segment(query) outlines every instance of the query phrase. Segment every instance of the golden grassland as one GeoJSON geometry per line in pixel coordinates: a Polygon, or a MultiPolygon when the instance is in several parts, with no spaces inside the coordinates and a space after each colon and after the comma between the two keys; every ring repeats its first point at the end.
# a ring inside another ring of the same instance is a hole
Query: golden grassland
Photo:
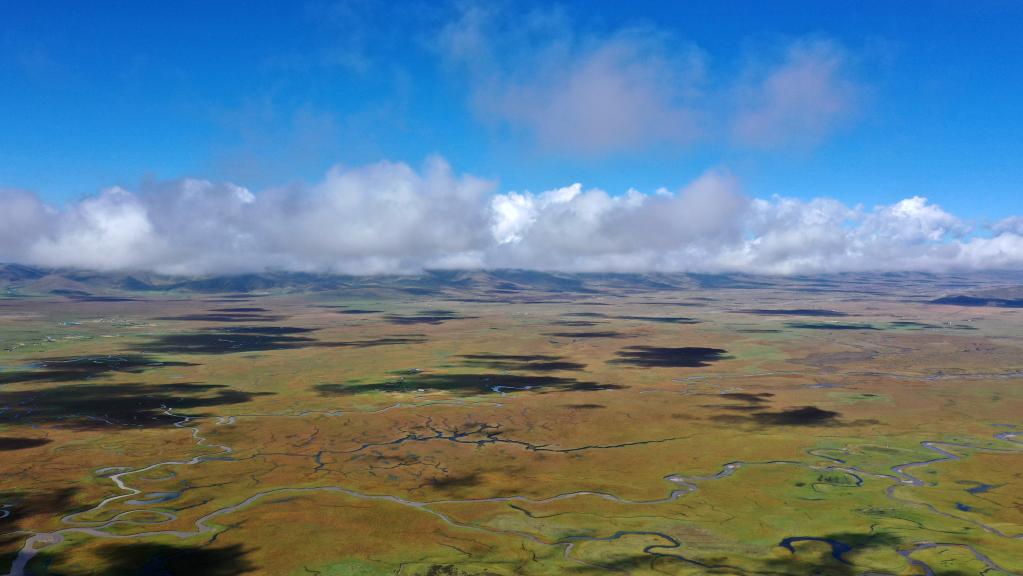
{"type": "Polygon", "coordinates": [[[36,541],[24,574],[451,574],[944,574],[1011,574],[1023,572],[1023,431],[1023,333],[1023,311],[939,306],[895,297],[722,289],[683,293],[577,294],[544,302],[510,301],[467,302],[432,296],[346,299],[343,293],[153,297],[108,303],[49,297],[0,300],[0,574],[10,569],[33,535],[57,534],[36,541]],[[818,316],[805,310],[830,310],[844,315],[818,316]]]}

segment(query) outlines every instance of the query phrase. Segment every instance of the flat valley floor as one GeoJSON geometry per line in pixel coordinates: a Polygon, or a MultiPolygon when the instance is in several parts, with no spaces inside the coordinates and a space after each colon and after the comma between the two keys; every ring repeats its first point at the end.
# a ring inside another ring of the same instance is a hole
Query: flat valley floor
{"type": "Polygon", "coordinates": [[[951,294],[1000,285],[996,280],[901,275],[779,279],[661,278],[480,273],[416,280],[380,279],[327,290],[275,288],[238,292],[7,289],[0,308],[0,575],[371,575],[652,574],[1023,575],[1023,308],[977,305],[969,298],[939,300],[951,294]]]}

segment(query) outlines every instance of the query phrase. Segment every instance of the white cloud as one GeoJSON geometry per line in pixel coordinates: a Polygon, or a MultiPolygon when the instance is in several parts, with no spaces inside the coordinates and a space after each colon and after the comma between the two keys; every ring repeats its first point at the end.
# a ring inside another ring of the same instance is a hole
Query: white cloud
{"type": "Polygon", "coordinates": [[[125,190],[116,187],[104,190],[99,196],[85,199],[60,215],[51,234],[44,235],[29,247],[28,255],[31,261],[50,266],[77,266],[102,270],[130,267],[139,267],[149,265],[148,256],[163,253],[161,245],[164,239],[156,235],[146,207],[139,198],[125,190]]]}
{"type": "Polygon", "coordinates": [[[428,268],[520,268],[571,271],[735,271],[779,274],[879,270],[932,270],[1023,267],[1023,231],[1016,216],[985,229],[974,230],[954,215],[918,196],[868,209],[830,199],[748,198],[735,178],[723,170],[710,170],[677,192],[628,190],[622,196],[576,184],[539,193],[529,191],[496,193],[494,182],[455,173],[442,158],[431,158],[418,170],[402,163],[383,162],[347,169],[336,167],[315,184],[254,192],[231,184],[189,179],[149,185],[137,193],[114,187],[59,209],[47,206],[31,193],[0,190],[0,257],[2,261],[111,270],[140,269],[179,274],[232,273],[272,269],[360,274],[414,272],[428,268]]]}
{"type": "Polygon", "coordinates": [[[293,187],[268,190],[258,194],[232,184],[189,179],[151,186],[135,194],[116,187],[57,211],[45,207],[35,196],[22,192],[0,192],[0,255],[4,260],[51,266],[68,266],[101,269],[148,269],[173,274],[228,273],[267,269],[304,270],[349,273],[408,272],[431,266],[480,265],[478,252],[488,237],[485,208],[493,183],[469,176],[455,176],[444,160],[434,157],[419,172],[405,164],[382,162],[347,170],[333,168],[322,181],[309,188],[293,187]]]}
{"type": "Polygon", "coordinates": [[[558,13],[533,13],[520,19],[509,29],[507,16],[492,9],[471,5],[443,30],[440,41],[447,60],[463,68],[468,72],[473,107],[480,116],[528,133],[543,149],[582,155],[606,153],[670,143],[689,142],[699,134],[699,116],[695,106],[703,76],[702,55],[693,47],[681,44],[656,29],[625,29],[603,37],[579,35],[574,24],[558,13]]]}
{"type": "Polygon", "coordinates": [[[316,269],[326,268],[346,272],[377,272],[411,270],[440,261],[472,259],[471,253],[482,245],[486,226],[484,208],[493,183],[469,176],[456,177],[444,160],[435,158],[428,161],[421,173],[402,163],[382,162],[352,170],[332,169],[322,181],[307,192],[284,190],[271,192],[262,206],[261,227],[270,248],[295,261],[292,265],[316,269]]]}
{"type": "Polygon", "coordinates": [[[744,67],[723,59],[713,60],[698,46],[655,26],[594,30],[558,11],[518,14],[494,5],[468,4],[443,28],[438,38],[439,52],[450,68],[465,75],[471,107],[482,119],[525,135],[542,150],[578,156],[595,156],[654,149],[675,149],[695,141],[723,142],[743,148],[770,150],[815,147],[860,116],[869,87],[854,75],[856,58],[836,40],[819,37],[798,38],[786,44],[765,46],[760,55],[744,67]]]}
{"type": "Polygon", "coordinates": [[[812,147],[820,143],[830,134],[846,125],[859,110],[864,88],[851,78],[848,54],[836,42],[824,40],[799,40],[788,46],[781,64],[760,66],[758,70],[750,72],[750,77],[739,86],[739,106],[734,118],[733,135],[740,144],[760,148],[771,148],[789,146],[812,147]]]}
{"type": "Polygon", "coordinates": [[[622,196],[615,197],[600,189],[583,190],[580,184],[535,195],[512,192],[496,196],[491,204],[495,207],[515,206],[516,210],[495,210],[492,220],[492,230],[499,245],[489,252],[492,265],[514,267],[593,271],[611,269],[631,270],[676,269],[686,260],[679,251],[703,250],[710,245],[728,243],[738,238],[741,232],[739,225],[748,201],[739,193],[736,181],[725,173],[709,172],[677,194],[659,193],[645,195],[633,190],[622,196]]]}

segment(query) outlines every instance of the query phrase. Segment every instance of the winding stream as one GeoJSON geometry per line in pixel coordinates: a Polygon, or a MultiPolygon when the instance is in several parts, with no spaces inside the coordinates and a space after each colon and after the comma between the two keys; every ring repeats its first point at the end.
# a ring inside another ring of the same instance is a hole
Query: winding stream
{"type": "MultiPolygon", "coordinates": [[[[995,439],[1015,445],[1010,449],[983,447],[937,441],[921,441],[921,447],[937,454],[935,458],[898,464],[891,468],[892,474],[871,473],[848,465],[841,459],[808,452],[837,464],[824,467],[809,465],[795,461],[737,461],[726,463],[718,473],[706,476],[667,475],[662,479],[678,487],[663,498],[647,500],[631,500],[606,492],[579,490],[537,499],[520,495],[472,499],[417,501],[386,494],[367,494],[339,486],[275,488],[254,494],[238,503],[215,510],[197,519],[192,530],[158,530],[120,535],[104,530],[115,525],[157,526],[177,520],[176,514],[161,510],[138,509],[123,511],[104,521],[78,520],[82,516],[97,512],[120,500],[136,507],[157,504],[177,498],[178,493],[156,492],[147,494],[127,484],[125,478],[167,466],[190,466],[213,460],[231,460],[232,447],[208,443],[191,417],[174,415],[171,409],[164,407],[164,414],[182,419],[173,426],[190,430],[196,446],[218,450],[189,459],[159,462],[141,468],[109,467],[94,471],[97,475],[109,478],[123,493],[108,497],[89,510],[64,516],[61,521],[69,527],[47,533],[32,533],[18,553],[7,576],[25,576],[26,567],[41,549],[62,543],[66,534],[78,533],[100,538],[133,539],[160,536],[187,538],[216,531],[211,522],[219,517],[240,511],[272,495],[325,492],[338,493],[361,500],[390,502],[427,513],[452,526],[464,529],[517,536],[543,545],[563,546],[565,558],[584,565],[611,570],[615,568],[590,563],[571,557],[575,544],[587,541],[612,541],[628,536],[646,536],[658,538],[664,542],[645,546],[643,552],[653,557],[669,557],[704,568],[715,567],[679,554],[683,543],[671,535],[652,531],[619,531],[609,536],[569,536],[550,542],[528,532],[491,528],[459,522],[430,506],[441,504],[501,503],[518,502],[541,504],[578,497],[596,497],[627,505],[653,505],[671,502],[696,491],[699,483],[727,478],[745,465],[805,465],[814,470],[833,470],[851,474],[862,483],[860,475],[878,477],[893,481],[886,491],[887,498],[906,504],[925,507],[932,512],[976,525],[988,532],[1004,538],[1023,539],[1023,534],[1008,534],[979,522],[937,510],[931,505],[899,498],[894,491],[903,486],[923,487],[925,483],[907,470],[963,458],[948,450],[957,448],[1000,453],[1019,453],[1018,432],[1007,431],[995,435],[995,439]],[[131,519],[136,514],[146,514],[145,522],[131,519]]],[[[482,424],[474,430],[446,433],[429,425],[432,435],[409,434],[389,442],[367,443],[345,453],[357,452],[372,447],[418,441],[441,440],[480,446],[499,443],[514,444],[527,450],[561,452],[614,448],[673,441],[682,438],[669,438],[610,445],[591,445],[572,448],[557,448],[498,437],[500,426],[482,424]],[[483,438],[469,438],[475,434],[483,438]]],[[[965,549],[991,569],[1011,573],[968,544],[921,542],[911,548],[896,550],[909,564],[919,567],[927,574],[935,574],[924,562],[912,558],[913,553],[938,547],[957,547],[965,549]]],[[[847,564],[844,555],[854,549],[847,544],[812,536],[794,536],[783,539],[779,545],[795,553],[794,543],[802,541],[821,541],[829,544],[836,559],[847,564]]],[[[235,417],[218,417],[214,423],[219,425],[232,423],[235,417]]],[[[0,519],[10,515],[10,504],[1,504],[0,519]]],[[[395,404],[380,411],[401,406],[395,404]]]]}

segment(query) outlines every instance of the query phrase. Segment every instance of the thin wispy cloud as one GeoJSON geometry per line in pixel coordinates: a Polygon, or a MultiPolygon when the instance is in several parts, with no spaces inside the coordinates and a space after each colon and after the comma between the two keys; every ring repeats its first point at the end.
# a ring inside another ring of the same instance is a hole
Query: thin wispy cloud
{"type": "Polygon", "coordinates": [[[0,191],[0,203],[9,208],[0,214],[0,236],[3,260],[39,265],[194,274],[286,270],[356,274],[408,273],[437,268],[521,268],[569,271],[648,271],[747,272],[777,274],[879,270],[927,270],[993,269],[1023,266],[1023,238],[1016,219],[1009,219],[987,230],[974,230],[963,220],[918,196],[871,208],[847,205],[834,199],[752,198],[743,193],[739,180],[724,170],[711,170],[677,191],[628,192],[619,196],[577,184],[542,192],[499,191],[495,182],[456,172],[442,159],[435,156],[418,169],[402,163],[383,162],[347,169],[333,168],[317,183],[254,192],[229,183],[189,180],[152,184],[136,192],[113,188],[58,209],[48,206],[30,192],[0,191]]]}
{"type": "Polygon", "coordinates": [[[498,8],[473,5],[445,26],[440,36],[441,55],[467,76],[472,108],[484,119],[528,134],[542,150],[584,155],[603,154],[663,144],[679,144],[692,141],[700,135],[698,102],[704,77],[702,52],[656,28],[625,28],[603,36],[580,31],[572,20],[560,12],[535,12],[517,21],[515,27],[508,28],[508,18],[498,8]]]}
{"type": "Polygon", "coordinates": [[[759,64],[747,73],[748,77],[739,81],[737,88],[739,100],[733,122],[733,136],[740,145],[761,148],[773,148],[785,146],[813,147],[850,123],[861,108],[865,87],[852,78],[848,53],[834,41],[818,39],[801,39],[793,42],[785,48],[782,62],[759,64]]]}
{"type": "Polygon", "coordinates": [[[826,38],[799,38],[770,46],[743,68],[715,62],[695,43],[653,25],[626,27],[601,33],[590,31],[561,11],[537,12],[513,20],[500,6],[470,4],[442,29],[438,39],[441,56],[467,79],[471,105],[480,118],[526,135],[540,150],[580,156],[597,156],[663,147],[684,150],[686,145],[704,141],[724,142],[743,148],[774,150],[788,147],[813,148],[852,123],[863,108],[867,85],[855,78],[849,53],[838,41],[826,38]]]}

